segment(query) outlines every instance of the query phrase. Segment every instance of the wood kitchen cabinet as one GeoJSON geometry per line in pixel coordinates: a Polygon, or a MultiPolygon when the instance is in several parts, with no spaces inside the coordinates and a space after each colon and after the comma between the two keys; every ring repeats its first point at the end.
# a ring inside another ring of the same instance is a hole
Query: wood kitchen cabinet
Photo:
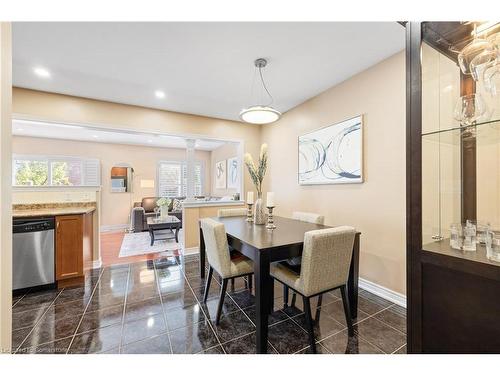
{"type": "Polygon", "coordinates": [[[93,235],[93,212],[84,214],[56,216],[56,243],[55,247],[56,255],[56,279],[59,287],[82,283],[84,279],[84,271],[91,267],[93,235]]]}

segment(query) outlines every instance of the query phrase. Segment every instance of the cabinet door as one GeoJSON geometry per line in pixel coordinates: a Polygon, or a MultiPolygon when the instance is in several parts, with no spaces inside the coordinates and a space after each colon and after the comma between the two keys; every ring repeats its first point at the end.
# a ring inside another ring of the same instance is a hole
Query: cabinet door
{"type": "Polygon", "coordinates": [[[68,215],[66,216],[60,216],[56,217],[56,279],[58,280],[75,277],[83,276],[83,224],[82,215],[68,215]]]}

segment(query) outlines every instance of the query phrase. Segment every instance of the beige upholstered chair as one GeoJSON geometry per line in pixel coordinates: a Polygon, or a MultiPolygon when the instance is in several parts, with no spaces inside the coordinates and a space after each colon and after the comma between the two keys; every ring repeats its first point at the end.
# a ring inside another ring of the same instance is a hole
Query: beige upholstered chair
{"type": "MultiPolygon", "coordinates": [[[[234,209],[219,209],[218,212],[217,216],[220,217],[231,217],[246,216],[247,214],[247,209],[243,208],[238,208],[234,209]]],[[[252,285],[253,281],[252,279],[252,275],[249,275],[245,280],[245,284],[247,288],[252,289],[252,285]]],[[[231,287],[234,292],[234,279],[231,279],[231,287]]],[[[234,253],[233,249],[229,248],[231,252],[234,253]]]]}
{"type": "Polygon", "coordinates": [[[229,217],[242,216],[246,216],[247,214],[247,209],[245,208],[238,208],[234,209],[220,209],[219,208],[217,217],[229,217]]]}
{"type": "MultiPolygon", "coordinates": [[[[310,223],[324,225],[324,216],[314,213],[296,211],[291,214],[293,219],[301,221],[310,223]]],[[[301,262],[301,257],[295,257],[287,260],[288,265],[293,269],[299,269],[301,262]]],[[[284,303],[286,307],[288,304],[289,288],[285,285],[283,286],[284,296],[284,303]]],[[[291,306],[295,306],[296,295],[297,294],[293,293],[291,306]]]]}
{"type": "Polygon", "coordinates": [[[310,297],[319,296],[325,292],[335,289],[340,288],[342,297],[349,335],[353,336],[353,330],[346,290],[347,283],[355,235],[355,228],[344,226],[339,227],[310,231],[305,233],[302,260],[299,273],[294,272],[286,263],[272,263],[270,271],[273,278],[294,291],[302,295],[311,348],[315,353],[315,343],[310,304],[310,297]]]}
{"type": "Polygon", "coordinates": [[[200,220],[203,237],[205,243],[206,253],[209,265],[209,270],[206,282],[204,297],[204,304],[207,299],[212,277],[214,269],[222,278],[222,283],[219,302],[216,317],[216,325],[219,324],[221,312],[227,287],[227,281],[236,277],[247,276],[253,274],[253,261],[242,255],[236,258],[231,258],[228,246],[227,237],[224,225],[210,218],[205,218],[200,220]]]}
{"type": "Polygon", "coordinates": [[[323,225],[324,223],[324,217],[325,216],[314,213],[296,211],[292,213],[292,218],[300,221],[323,225]]]}

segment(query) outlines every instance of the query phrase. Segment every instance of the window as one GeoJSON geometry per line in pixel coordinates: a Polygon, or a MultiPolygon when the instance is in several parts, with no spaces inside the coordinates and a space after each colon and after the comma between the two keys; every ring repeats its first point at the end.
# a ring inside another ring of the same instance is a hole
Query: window
{"type": "Polygon", "coordinates": [[[95,159],[91,159],[70,157],[13,155],[13,186],[100,186],[100,167],[99,160],[95,159]]]}
{"type": "MultiPolygon", "coordinates": [[[[158,195],[162,196],[170,197],[187,196],[187,173],[186,162],[182,161],[163,161],[158,163],[158,195]]],[[[195,178],[194,195],[198,196],[203,194],[203,168],[201,162],[195,162],[195,178]]]]}

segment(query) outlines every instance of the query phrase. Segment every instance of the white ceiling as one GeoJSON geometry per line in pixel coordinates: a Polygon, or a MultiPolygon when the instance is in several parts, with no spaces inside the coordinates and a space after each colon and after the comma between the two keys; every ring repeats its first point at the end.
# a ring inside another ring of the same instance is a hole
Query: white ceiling
{"type": "MultiPolygon", "coordinates": [[[[63,124],[14,119],[12,123],[12,131],[14,135],[44,138],[59,139],[83,141],[109,143],[168,148],[177,148],[186,149],[186,144],[185,138],[178,136],[127,131],[110,130],[96,127],[84,126],[69,124],[63,124]]],[[[227,143],[223,141],[203,139],[197,139],[195,147],[198,150],[211,151],[227,143]]]]}
{"type": "Polygon", "coordinates": [[[267,58],[269,63],[263,74],[275,100],[274,107],[284,112],[397,52],[404,48],[404,28],[395,22],[267,23],[76,23],[17,23],[13,23],[13,82],[15,86],[104,100],[226,119],[237,120],[240,109],[255,103],[250,94],[254,71],[253,60],[259,57],[267,58]],[[51,78],[40,78],[33,73],[33,69],[40,66],[51,72],[51,78]],[[164,99],[155,98],[154,92],[159,89],[167,93],[164,99]]]}

